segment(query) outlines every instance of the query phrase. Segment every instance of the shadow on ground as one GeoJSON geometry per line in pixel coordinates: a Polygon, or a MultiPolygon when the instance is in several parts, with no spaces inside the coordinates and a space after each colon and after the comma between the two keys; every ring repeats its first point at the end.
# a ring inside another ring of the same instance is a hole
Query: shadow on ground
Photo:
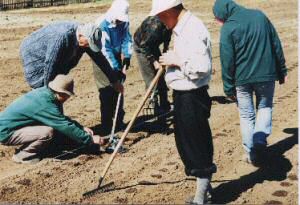
{"type": "Polygon", "coordinates": [[[284,157],[284,153],[292,148],[298,143],[298,128],[288,128],[283,130],[284,132],[293,135],[275,144],[268,147],[268,158],[263,166],[256,171],[249,174],[243,176],[238,179],[227,182],[219,185],[213,191],[213,203],[218,204],[226,204],[236,200],[240,195],[242,193],[253,187],[257,184],[266,181],[284,181],[287,177],[287,173],[291,170],[292,166],[289,160],[284,157]]]}
{"type": "Polygon", "coordinates": [[[227,97],[223,96],[212,96],[211,98],[212,102],[217,102],[219,104],[229,104],[236,103],[236,102],[227,97]]]}

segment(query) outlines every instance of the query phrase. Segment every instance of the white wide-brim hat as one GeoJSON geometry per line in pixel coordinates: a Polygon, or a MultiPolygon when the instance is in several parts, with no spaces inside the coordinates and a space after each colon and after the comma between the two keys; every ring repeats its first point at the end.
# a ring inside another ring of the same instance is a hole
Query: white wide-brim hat
{"type": "Polygon", "coordinates": [[[162,12],[179,5],[182,4],[182,0],[152,0],[152,9],[150,13],[150,16],[154,16],[162,12]]]}
{"type": "Polygon", "coordinates": [[[109,17],[113,19],[111,20],[118,20],[124,22],[129,22],[129,4],[127,0],[114,0],[110,8],[107,13],[107,16],[111,16],[109,17]]]}

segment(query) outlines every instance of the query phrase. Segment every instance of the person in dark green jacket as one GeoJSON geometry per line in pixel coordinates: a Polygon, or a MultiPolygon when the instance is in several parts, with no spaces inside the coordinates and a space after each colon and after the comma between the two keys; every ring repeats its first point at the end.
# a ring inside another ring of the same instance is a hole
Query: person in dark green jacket
{"type": "Polygon", "coordinates": [[[75,140],[80,143],[87,145],[96,144],[103,144],[103,140],[99,135],[94,135],[92,130],[84,127],[77,122],[63,115],[61,110],[62,104],[73,94],[74,80],[68,76],[62,75],[57,75],[55,79],[46,86],[33,90],[17,99],[2,112],[0,114],[0,144],[9,146],[16,145],[22,145],[19,152],[12,157],[13,161],[20,163],[32,163],[40,161],[40,154],[47,146],[53,137],[54,131],[57,131],[75,140]]]}
{"type": "Polygon", "coordinates": [[[216,20],[222,24],[220,42],[220,57],[222,69],[222,77],[225,94],[233,100],[237,100],[240,113],[241,130],[243,138],[243,145],[246,151],[246,155],[245,160],[256,165],[263,161],[263,157],[267,146],[267,137],[271,134],[272,126],[272,113],[274,89],[276,79],[282,85],[287,79],[287,70],[284,56],[280,40],[274,27],[270,21],[262,11],[244,8],[231,0],[216,0],[213,9],[216,20]],[[255,111],[253,100],[253,93],[255,94],[257,103],[256,104],[257,114],[255,111]]]}

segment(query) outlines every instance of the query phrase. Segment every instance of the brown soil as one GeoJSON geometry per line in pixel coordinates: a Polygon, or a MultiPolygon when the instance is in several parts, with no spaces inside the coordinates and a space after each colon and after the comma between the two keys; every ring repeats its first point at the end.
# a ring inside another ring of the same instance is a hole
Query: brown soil
{"type": "MultiPolygon", "coordinates": [[[[220,27],[215,23],[212,13],[212,7],[213,1],[198,1],[186,0],[186,6],[204,21],[211,33],[213,44],[213,65],[215,70],[209,91],[214,100],[210,122],[214,138],[215,153],[214,159],[219,171],[213,176],[212,183],[215,203],[250,204],[282,204],[277,197],[272,195],[276,190],[282,190],[287,194],[284,200],[284,204],[297,204],[298,200],[297,166],[298,134],[297,81],[298,66],[297,11],[297,0],[277,0],[261,1],[243,0],[238,1],[248,7],[263,9],[275,26],[281,38],[289,71],[289,80],[285,85],[276,87],[273,127],[273,134],[268,138],[270,150],[274,155],[266,168],[256,168],[242,161],[243,149],[241,145],[238,112],[235,104],[224,102],[222,87],[218,48],[219,34],[220,27]],[[290,182],[288,187],[286,182],[290,182]]],[[[99,177],[110,155],[104,154],[100,156],[81,154],[66,160],[56,160],[49,158],[35,165],[22,165],[13,163],[10,159],[14,152],[14,147],[0,146],[0,203],[32,203],[55,204],[68,203],[101,204],[123,203],[182,204],[195,190],[195,180],[185,178],[183,166],[177,152],[172,132],[163,133],[158,131],[148,133],[146,129],[129,134],[127,144],[129,151],[116,157],[105,179],[105,183],[115,182],[116,188],[109,192],[95,195],[89,198],[81,197],[84,192],[94,189],[97,185],[99,177]]],[[[72,5],[60,7],[0,12],[0,112],[16,98],[30,90],[24,79],[23,72],[19,58],[19,46],[22,39],[30,33],[41,26],[56,20],[74,19],[83,22],[92,21],[107,9],[108,5],[104,3],[72,5]]],[[[65,107],[65,113],[86,126],[94,127],[100,124],[98,93],[94,82],[91,61],[85,56],[71,74],[75,78],[77,96],[69,100],[65,107]]],[[[144,84],[142,80],[134,56],[131,68],[128,72],[125,97],[126,120],[130,119],[144,93],[144,84]]],[[[131,0],[131,28],[133,32],[150,11],[151,1],[143,1],[131,0]]]]}

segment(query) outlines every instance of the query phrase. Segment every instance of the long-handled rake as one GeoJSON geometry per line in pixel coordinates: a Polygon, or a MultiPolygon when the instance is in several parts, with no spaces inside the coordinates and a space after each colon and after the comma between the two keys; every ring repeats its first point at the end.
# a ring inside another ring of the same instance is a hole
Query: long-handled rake
{"type": "MultiPolygon", "coordinates": [[[[106,151],[110,152],[114,151],[115,148],[117,143],[118,143],[117,136],[115,136],[115,132],[117,120],[118,118],[119,110],[121,102],[122,93],[119,93],[118,96],[117,102],[116,106],[115,111],[113,122],[113,124],[109,140],[109,145],[106,149],[106,151]]],[[[122,70],[123,73],[126,74],[126,65],[125,65],[122,70]]],[[[122,80],[122,85],[124,82],[124,80],[122,80]]]]}
{"type": "Polygon", "coordinates": [[[89,197],[97,193],[106,192],[104,191],[110,188],[110,187],[114,186],[113,182],[106,185],[102,186],[102,183],[107,172],[112,163],[115,158],[116,154],[117,154],[119,149],[122,145],[125,139],[133,125],[138,115],[143,107],[151,92],[154,87],[157,83],[160,77],[163,73],[164,69],[163,67],[160,67],[155,77],[152,81],[143,99],[140,103],[135,112],[130,122],[125,130],[114,151],[106,165],[104,170],[103,171],[99,180],[99,183],[96,189],[93,190],[85,193],[82,195],[85,197],[89,197]]]}
{"type": "Polygon", "coordinates": [[[155,104],[157,103],[156,100],[156,90],[157,86],[155,86],[148,101],[147,101],[145,106],[143,110],[143,116],[144,120],[147,120],[152,118],[155,114],[155,104]]]}

